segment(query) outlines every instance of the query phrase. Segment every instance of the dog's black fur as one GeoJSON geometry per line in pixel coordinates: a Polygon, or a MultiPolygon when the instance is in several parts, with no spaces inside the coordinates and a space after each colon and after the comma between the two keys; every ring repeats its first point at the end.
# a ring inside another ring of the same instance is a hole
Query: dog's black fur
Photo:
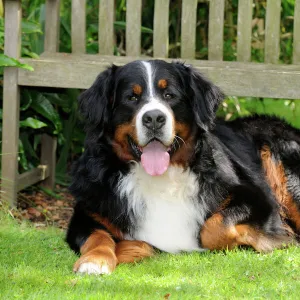
{"type": "MultiPolygon", "coordinates": [[[[208,207],[205,219],[208,220],[216,214],[221,214],[223,226],[248,225],[256,231],[258,235],[263,235],[275,242],[266,248],[248,244],[260,251],[269,250],[291,240],[297,240],[300,232],[300,131],[292,127],[282,120],[275,117],[257,115],[226,122],[215,118],[216,111],[223,98],[222,92],[194,69],[181,63],[169,63],[158,61],[151,61],[152,68],[157,72],[153,76],[153,83],[162,78],[168,82],[167,93],[172,95],[171,99],[165,100],[165,89],[158,90],[157,97],[168,104],[174,113],[175,123],[185,124],[189,129],[190,151],[185,160],[172,160],[178,150],[175,144],[171,144],[171,164],[180,165],[184,171],[189,168],[197,177],[199,184],[198,199],[208,207]],[[281,180],[283,193],[290,200],[280,199],[280,192],[276,191],[272,179],[272,175],[281,180]],[[284,173],[274,174],[274,166],[279,166],[284,173]],[[263,151],[271,156],[270,160],[264,163],[263,151]],[[273,164],[273,170],[266,169],[268,164],[273,164]]],[[[120,178],[130,172],[133,160],[139,163],[140,159],[139,154],[124,136],[121,152],[115,138],[116,130],[126,124],[131,124],[135,115],[148,100],[142,96],[132,98],[132,84],[138,84],[145,90],[147,89],[139,62],[134,62],[122,67],[113,66],[99,75],[92,87],[84,92],[79,99],[80,111],[86,122],[86,139],[84,152],[73,168],[73,179],[70,190],[76,199],[74,214],[70,223],[66,241],[77,254],[92,234],[98,230],[108,231],[117,245],[124,238],[114,235],[107,224],[94,217],[96,215],[107,220],[125,236],[133,232],[136,227],[134,212],[128,210],[128,199],[117,192],[120,178]]],[[[198,246],[214,249],[208,242],[203,242],[201,233],[205,228],[205,224],[199,224],[198,246]]],[[[217,249],[234,246],[229,244],[217,245],[217,249]]],[[[209,232],[212,239],[220,233],[209,232]]],[[[181,143],[181,149],[185,146],[181,143]]],[[[183,152],[180,157],[185,156],[183,152]]]]}

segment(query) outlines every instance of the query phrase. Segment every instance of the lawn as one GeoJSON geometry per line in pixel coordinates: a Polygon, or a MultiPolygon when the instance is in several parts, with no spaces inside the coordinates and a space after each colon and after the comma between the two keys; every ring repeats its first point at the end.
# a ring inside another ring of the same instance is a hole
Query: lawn
{"type": "Polygon", "coordinates": [[[294,247],[263,255],[250,250],[238,250],[230,252],[182,254],[177,256],[164,254],[140,263],[119,266],[112,275],[99,277],[77,275],[72,273],[72,266],[77,257],[72,253],[64,242],[64,233],[54,228],[38,230],[27,223],[18,223],[2,213],[0,217],[0,295],[1,299],[123,299],[264,299],[299,299],[300,287],[300,248],[294,247]]]}

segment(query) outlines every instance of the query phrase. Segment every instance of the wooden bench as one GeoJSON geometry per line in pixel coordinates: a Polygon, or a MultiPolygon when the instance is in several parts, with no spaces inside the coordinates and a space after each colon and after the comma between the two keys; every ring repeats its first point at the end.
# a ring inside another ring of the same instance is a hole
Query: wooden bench
{"type": "MultiPolygon", "coordinates": [[[[127,0],[126,21],[126,56],[121,57],[113,56],[114,38],[114,0],[100,0],[99,19],[99,55],[85,55],[86,43],[86,0],[72,0],[72,54],[58,53],[59,31],[59,0],[46,0],[46,22],[44,47],[45,51],[39,59],[21,59],[22,62],[30,65],[34,68],[34,72],[13,68],[6,68],[4,76],[4,86],[2,164],[2,193],[12,206],[16,201],[17,192],[25,187],[41,181],[48,186],[53,186],[55,170],[55,154],[56,142],[54,138],[49,136],[43,136],[42,143],[41,165],[35,169],[20,175],[18,171],[19,110],[20,106],[20,86],[26,86],[68,88],[75,88],[86,89],[91,85],[98,73],[104,70],[108,65],[113,63],[120,65],[141,58],[141,45],[137,41],[141,41],[141,30],[142,0],[127,0]]],[[[224,0],[209,0],[209,33],[208,54],[209,60],[195,60],[196,28],[196,11],[198,0],[182,0],[181,53],[181,58],[205,74],[229,95],[295,99],[300,99],[300,0],[295,1],[293,65],[277,65],[280,52],[280,22],[281,0],[268,0],[265,24],[265,63],[251,63],[251,40],[252,0],[239,0],[238,17],[237,62],[231,62],[223,61],[224,0]]],[[[5,0],[5,54],[20,59],[21,29],[21,0],[5,0]]],[[[153,38],[153,49],[154,57],[168,60],[169,10],[169,0],[155,0],[153,38]]]]}

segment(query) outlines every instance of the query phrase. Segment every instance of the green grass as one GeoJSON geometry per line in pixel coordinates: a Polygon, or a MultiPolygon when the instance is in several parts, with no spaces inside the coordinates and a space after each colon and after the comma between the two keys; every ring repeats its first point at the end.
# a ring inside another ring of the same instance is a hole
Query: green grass
{"type": "Polygon", "coordinates": [[[63,233],[53,228],[38,230],[25,223],[18,224],[6,216],[0,215],[0,299],[7,299],[141,299],[164,299],[165,295],[170,294],[170,299],[299,299],[300,285],[300,248],[294,247],[264,255],[258,254],[250,250],[238,250],[229,252],[171,255],[164,254],[140,263],[119,266],[112,275],[99,277],[77,275],[72,273],[72,266],[76,259],[63,240],[63,233]]]}

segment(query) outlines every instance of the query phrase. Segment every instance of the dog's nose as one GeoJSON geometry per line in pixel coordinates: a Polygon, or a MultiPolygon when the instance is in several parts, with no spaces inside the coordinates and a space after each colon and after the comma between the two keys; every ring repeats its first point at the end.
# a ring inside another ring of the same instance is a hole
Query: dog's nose
{"type": "Polygon", "coordinates": [[[145,113],[142,118],[142,122],[145,127],[153,130],[162,128],[165,125],[166,121],[166,116],[164,113],[157,109],[153,110],[152,110],[145,113]]]}

